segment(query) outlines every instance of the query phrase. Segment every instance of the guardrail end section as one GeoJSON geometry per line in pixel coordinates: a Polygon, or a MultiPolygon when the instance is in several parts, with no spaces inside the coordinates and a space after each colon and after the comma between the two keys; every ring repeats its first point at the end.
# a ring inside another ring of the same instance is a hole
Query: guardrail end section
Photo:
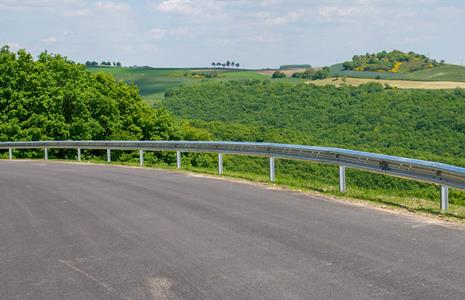
{"type": "Polygon", "coordinates": [[[346,167],[344,166],[339,166],[339,190],[341,193],[346,191],[346,175],[345,171],[346,167]]]}
{"type": "Polygon", "coordinates": [[[221,175],[223,174],[223,153],[218,153],[218,174],[221,175]]]}
{"type": "Polygon", "coordinates": [[[176,157],[177,169],[180,169],[181,167],[181,153],[180,151],[176,151],[176,157]]]}
{"type": "Polygon", "coordinates": [[[441,185],[441,197],[440,208],[442,212],[446,212],[448,209],[449,191],[449,187],[445,185],[441,185]]]}
{"type": "Polygon", "coordinates": [[[275,159],[274,157],[270,157],[269,160],[269,165],[270,171],[269,176],[270,174],[270,180],[271,182],[275,182],[276,175],[275,172],[275,159]]]}

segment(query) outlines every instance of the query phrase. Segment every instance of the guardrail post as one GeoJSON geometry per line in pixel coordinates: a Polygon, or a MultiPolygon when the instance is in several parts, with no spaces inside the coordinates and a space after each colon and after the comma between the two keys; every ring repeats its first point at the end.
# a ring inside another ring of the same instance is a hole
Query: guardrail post
{"type": "Polygon", "coordinates": [[[12,152],[12,148],[9,148],[9,159],[12,160],[13,158],[12,152]]]}
{"type": "Polygon", "coordinates": [[[448,186],[444,185],[441,185],[441,199],[440,208],[442,212],[446,212],[448,209],[448,204],[449,190],[448,186]]]}
{"type": "Polygon", "coordinates": [[[180,151],[176,151],[176,157],[177,165],[177,169],[180,169],[181,167],[181,153],[180,151]]]}
{"type": "Polygon", "coordinates": [[[270,180],[271,182],[275,182],[275,159],[274,157],[270,157],[269,160],[269,165],[270,171],[269,176],[270,174],[270,180]]]}
{"type": "Polygon", "coordinates": [[[339,166],[339,190],[341,193],[346,191],[346,180],[345,171],[346,167],[344,166],[339,166]]]}
{"type": "Polygon", "coordinates": [[[79,147],[77,150],[77,158],[80,163],[81,160],[81,150],[79,147]]]}
{"type": "Polygon", "coordinates": [[[144,150],[140,150],[139,153],[139,157],[140,167],[143,167],[144,163],[144,150]]]}
{"type": "Polygon", "coordinates": [[[46,146],[44,149],[44,159],[47,160],[48,160],[48,149],[46,146]]]}
{"type": "Polygon", "coordinates": [[[218,153],[218,174],[221,175],[223,174],[223,153],[218,153]]]}
{"type": "Polygon", "coordinates": [[[110,163],[111,161],[111,150],[109,149],[107,149],[107,162],[110,163]]]}

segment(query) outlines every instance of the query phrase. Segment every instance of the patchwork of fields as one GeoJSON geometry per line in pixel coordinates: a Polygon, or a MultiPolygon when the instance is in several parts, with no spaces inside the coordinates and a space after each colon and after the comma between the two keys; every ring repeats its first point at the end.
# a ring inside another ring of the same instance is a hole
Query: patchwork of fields
{"type": "Polygon", "coordinates": [[[384,85],[387,84],[392,87],[396,88],[405,89],[446,89],[465,88],[465,82],[449,81],[425,81],[403,80],[370,79],[364,78],[329,78],[321,80],[307,81],[305,82],[309,84],[321,85],[319,86],[330,85],[340,86],[344,84],[353,86],[357,86],[371,82],[379,83],[384,85]]]}

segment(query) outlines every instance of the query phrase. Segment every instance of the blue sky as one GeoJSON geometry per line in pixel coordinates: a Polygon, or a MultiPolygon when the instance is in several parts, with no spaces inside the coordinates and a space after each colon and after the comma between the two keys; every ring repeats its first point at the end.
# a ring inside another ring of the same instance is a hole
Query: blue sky
{"type": "Polygon", "coordinates": [[[205,66],[215,61],[235,60],[248,68],[271,67],[292,63],[307,63],[317,66],[327,65],[350,59],[354,54],[396,49],[421,53],[456,64],[465,64],[465,0],[388,0],[348,0],[344,1],[302,0],[153,0],[131,1],[55,0],[0,0],[0,45],[8,44],[14,50],[24,48],[35,55],[44,50],[54,53],[60,53],[76,61],[97,60],[121,61],[125,65],[143,65],[172,67],[205,66]]]}

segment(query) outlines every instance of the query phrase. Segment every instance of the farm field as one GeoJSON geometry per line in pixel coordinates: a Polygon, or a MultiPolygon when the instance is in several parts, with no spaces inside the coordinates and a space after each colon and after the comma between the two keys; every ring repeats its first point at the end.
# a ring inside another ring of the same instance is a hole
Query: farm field
{"type": "Polygon", "coordinates": [[[327,78],[322,80],[306,81],[307,84],[311,84],[323,86],[326,85],[331,85],[340,86],[344,84],[353,86],[357,86],[371,82],[374,82],[382,84],[388,84],[389,86],[401,89],[446,89],[465,88],[465,82],[449,81],[425,81],[403,80],[370,79],[364,78],[327,78]]]}
{"type": "Polygon", "coordinates": [[[342,69],[342,63],[333,65],[330,68],[331,76],[347,77],[354,78],[365,78],[376,79],[376,78],[388,80],[405,80],[428,81],[465,81],[465,66],[453,65],[448,64],[436,67],[430,69],[426,69],[409,73],[376,72],[362,71],[348,71],[342,69]]]}
{"type": "MultiPolygon", "coordinates": [[[[265,74],[252,70],[221,69],[201,68],[162,68],[140,67],[92,67],[87,69],[91,72],[102,72],[110,74],[119,80],[124,81],[128,83],[132,83],[138,87],[140,94],[146,102],[152,105],[163,99],[167,90],[186,84],[194,84],[202,82],[203,78],[194,78],[186,74],[194,72],[212,72],[214,71],[218,73],[218,77],[207,80],[229,80],[227,81],[253,79],[262,80],[271,79],[271,74],[265,74]]],[[[294,78],[273,79],[275,81],[293,83],[303,83],[303,80],[294,78]]]]}
{"type": "Polygon", "coordinates": [[[303,71],[303,69],[285,70],[287,78],[271,79],[274,69],[255,70],[233,69],[191,68],[162,68],[140,67],[94,67],[86,68],[91,72],[102,72],[110,74],[119,80],[134,84],[138,89],[144,100],[151,105],[161,105],[167,91],[183,85],[198,84],[208,81],[266,80],[274,82],[296,84],[307,83],[307,84],[340,86],[344,83],[342,77],[347,85],[357,86],[370,82],[376,82],[400,89],[446,89],[465,88],[465,67],[454,65],[446,65],[409,73],[388,73],[357,71],[341,71],[342,64],[330,66],[332,77],[321,80],[310,81],[303,79],[290,77],[293,72],[303,71]],[[217,72],[217,77],[205,79],[191,76],[192,72],[203,73],[217,72]]]}

